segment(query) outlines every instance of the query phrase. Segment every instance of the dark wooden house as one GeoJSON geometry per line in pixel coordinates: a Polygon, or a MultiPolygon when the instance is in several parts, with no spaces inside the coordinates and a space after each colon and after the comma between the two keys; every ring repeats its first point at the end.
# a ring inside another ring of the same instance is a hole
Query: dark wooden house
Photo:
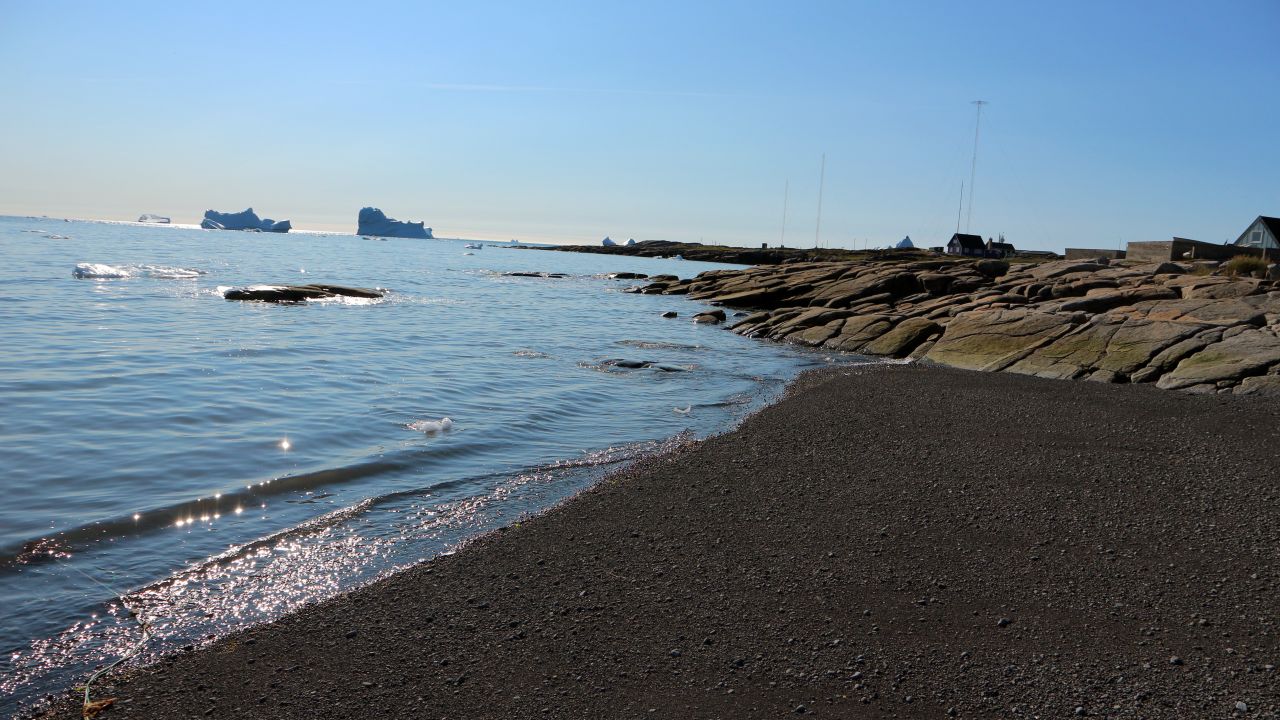
{"type": "Polygon", "coordinates": [[[1017,253],[1016,249],[1011,243],[1005,242],[1002,235],[998,241],[989,239],[985,246],[986,256],[992,258],[1001,258],[1012,257],[1017,253]]]}
{"type": "Polygon", "coordinates": [[[959,233],[955,233],[947,244],[946,249],[946,254],[976,257],[984,257],[986,253],[986,247],[982,238],[978,235],[959,233]]]}

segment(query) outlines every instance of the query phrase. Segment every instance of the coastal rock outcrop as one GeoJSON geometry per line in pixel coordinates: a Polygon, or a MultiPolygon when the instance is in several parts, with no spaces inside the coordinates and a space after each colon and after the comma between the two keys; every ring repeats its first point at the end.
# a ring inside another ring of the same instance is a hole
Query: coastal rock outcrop
{"type": "Polygon", "coordinates": [[[372,207],[363,207],[358,214],[358,225],[356,234],[370,236],[424,239],[433,239],[432,229],[425,226],[425,222],[400,221],[388,217],[382,210],[372,207]]]}
{"type": "Polygon", "coordinates": [[[291,228],[290,220],[275,221],[268,218],[260,218],[251,207],[238,213],[223,213],[213,210],[206,210],[200,226],[205,229],[287,233],[291,228]]]}
{"type": "Polygon", "coordinates": [[[312,300],[322,300],[342,298],[376,299],[383,297],[384,291],[327,284],[310,284],[306,285],[259,285],[229,289],[223,292],[224,298],[230,300],[253,301],[279,303],[294,303],[312,300]]]}
{"type": "MultiPolygon", "coordinates": [[[[725,307],[755,310],[730,327],[738,334],[840,351],[891,357],[909,357],[966,369],[1011,372],[1049,378],[1151,383],[1163,388],[1208,392],[1280,395],[1280,282],[1261,278],[1230,276],[1223,268],[1201,264],[1060,261],[1012,265],[1004,261],[909,257],[874,261],[796,263],[707,272],[690,279],[656,277],[633,293],[679,295],[725,307]]],[[[697,314],[697,322],[723,321],[723,311],[697,314]]]]}

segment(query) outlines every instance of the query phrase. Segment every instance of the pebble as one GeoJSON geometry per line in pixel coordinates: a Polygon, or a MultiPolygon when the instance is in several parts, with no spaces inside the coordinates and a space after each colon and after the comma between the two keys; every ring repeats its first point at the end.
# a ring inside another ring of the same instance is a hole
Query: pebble
{"type": "Polygon", "coordinates": [[[1180,666],[1183,664],[1183,660],[1179,656],[1174,656],[1169,659],[1169,664],[1176,666],[1180,666]]]}
{"type": "Polygon", "coordinates": [[[1007,618],[1000,618],[996,624],[1000,627],[1007,627],[1012,621],[1007,618]]]}
{"type": "Polygon", "coordinates": [[[1248,712],[1248,706],[1245,702],[1241,701],[1237,701],[1235,704],[1235,709],[1240,712],[1248,712]]]}

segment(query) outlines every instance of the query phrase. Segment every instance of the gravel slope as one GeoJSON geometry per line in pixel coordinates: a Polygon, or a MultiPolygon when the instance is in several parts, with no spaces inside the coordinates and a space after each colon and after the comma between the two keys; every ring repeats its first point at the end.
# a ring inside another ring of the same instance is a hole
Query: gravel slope
{"type": "MultiPolygon", "coordinates": [[[[906,366],[827,370],[801,378],[787,398],[749,419],[739,430],[641,464],[537,519],[489,536],[464,550],[274,623],[103,684],[94,695],[125,699],[103,717],[747,718],[810,714],[821,717],[1275,717],[1280,711],[1280,462],[1280,406],[1260,399],[1161,392],[1149,387],[1056,382],[1021,376],[906,366]]],[[[54,716],[78,717],[78,705],[54,716]]]]}

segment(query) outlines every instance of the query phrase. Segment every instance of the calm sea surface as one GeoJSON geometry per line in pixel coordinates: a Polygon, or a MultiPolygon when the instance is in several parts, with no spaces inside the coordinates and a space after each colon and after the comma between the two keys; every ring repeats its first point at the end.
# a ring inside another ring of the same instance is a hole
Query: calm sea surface
{"type": "Polygon", "coordinates": [[[452,549],[468,538],[554,504],[625,462],[687,438],[723,431],[765,401],[803,368],[831,361],[822,355],[754,341],[688,320],[700,306],[683,298],[623,294],[628,282],[603,278],[614,270],[688,276],[727,265],[488,247],[469,251],[461,241],[373,240],[348,235],[266,234],[0,217],[0,606],[0,713],[11,714],[50,693],[61,693],[139,641],[139,615],[153,631],[140,661],[273,617],[452,549]],[[225,301],[218,288],[243,284],[327,282],[390,289],[383,301],[309,303],[289,306],[225,301]],[[658,361],[684,371],[626,370],[603,363],[612,358],[658,361]],[[565,279],[509,277],[510,270],[568,273],[565,279]],[[74,277],[77,264],[93,264],[87,271],[100,277],[74,277]],[[680,311],[679,320],[659,319],[664,310],[680,311]]]}

